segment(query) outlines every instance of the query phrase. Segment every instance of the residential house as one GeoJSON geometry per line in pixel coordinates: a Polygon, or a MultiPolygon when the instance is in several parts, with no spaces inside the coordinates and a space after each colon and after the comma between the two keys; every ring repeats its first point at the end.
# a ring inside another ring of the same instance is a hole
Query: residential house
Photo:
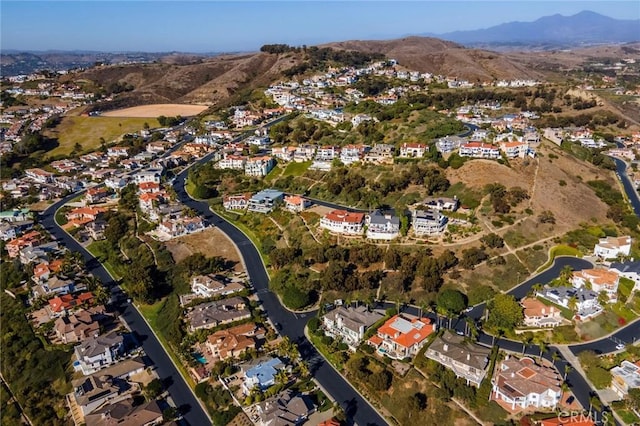
{"type": "Polygon", "coordinates": [[[454,334],[447,329],[442,336],[435,339],[426,351],[425,356],[441,364],[455,373],[457,377],[462,378],[466,381],[467,385],[473,385],[479,387],[487,372],[487,367],[491,350],[488,348],[466,341],[465,337],[454,334]]]}
{"type": "Polygon", "coordinates": [[[161,191],[161,188],[159,183],[153,182],[142,182],[138,185],[138,189],[141,194],[147,193],[157,193],[161,191]]]}
{"type": "Polygon", "coordinates": [[[139,205],[142,212],[149,214],[156,209],[157,206],[165,202],[166,193],[162,192],[144,192],[139,195],[139,205]]]}
{"type": "Polygon", "coordinates": [[[94,187],[88,189],[85,194],[85,198],[86,204],[95,204],[99,203],[104,202],[109,195],[109,193],[106,188],[102,187],[94,187]]]}
{"type": "Polygon", "coordinates": [[[216,276],[211,274],[209,275],[200,275],[192,277],[191,282],[191,291],[198,296],[205,298],[222,295],[230,295],[241,291],[245,289],[244,284],[237,282],[226,282],[226,277],[216,276]]]}
{"type": "Polygon", "coordinates": [[[186,322],[188,323],[190,332],[200,329],[205,329],[214,327],[219,325],[250,318],[250,311],[247,309],[245,301],[239,297],[232,298],[199,304],[192,308],[186,315],[186,322]]]}
{"type": "Polygon", "coordinates": [[[562,321],[561,310],[553,306],[548,306],[535,298],[527,297],[519,301],[523,308],[524,318],[524,325],[530,327],[554,327],[560,325],[562,321]]]}
{"type": "Polygon", "coordinates": [[[425,210],[415,209],[412,214],[412,224],[414,235],[418,237],[436,235],[441,234],[445,231],[448,221],[447,217],[440,213],[439,211],[430,209],[425,210]]]}
{"type": "Polygon", "coordinates": [[[222,158],[216,165],[221,169],[232,169],[243,170],[247,161],[247,156],[237,155],[225,154],[224,158],[222,158]]]}
{"type": "Polygon", "coordinates": [[[408,317],[398,314],[388,320],[378,329],[377,334],[370,338],[367,343],[375,347],[379,353],[394,359],[401,359],[414,356],[424,345],[428,336],[436,331],[436,326],[427,318],[416,318],[408,317]]]}
{"type": "Polygon", "coordinates": [[[295,426],[303,424],[314,411],[315,407],[307,395],[294,395],[293,390],[288,389],[274,397],[258,403],[255,407],[258,417],[256,424],[259,426],[295,426]]]}
{"type": "Polygon", "coordinates": [[[104,406],[85,416],[85,424],[93,426],[151,426],[163,424],[163,414],[158,402],[155,399],[140,405],[134,404],[134,398],[128,397],[127,398],[116,402],[112,402],[104,406]]]}
{"type": "Polygon", "coordinates": [[[383,164],[393,164],[394,158],[395,149],[394,145],[388,144],[376,144],[364,157],[364,163],[383,164]]]}
{"type": "Polygon", "coordinates": [[[8,210],[0,212],[0,221],[5,222],[23,222],[32,219],[32,215],[29,209],[14,209],[12,210],[8,210]]]}
{"type": "Polygon", "coordinates": [[[623,236],[621,237],[607,237],[602,239],[594,246],[594,255],[606,260],[607,259],[614,259],[620,256],[629,256],[631,247],[632,240],[630,236],[623,236]]]}
{"type": "Polygon", "coordinates": [[[640,291],[640,261],[628,261],[623,263],[615,262],[611,263],[609,270],[615,272],[620,276],[631,280],[635,283],[634,288],[636,291],[640,291]]]}
{"type": "Polygon", "coordinates": [[[37,284],[41,284],[46,281],[50,278],[52,273],[56,273],[59,272],[63,264],[63,260],[54,260],[50,262],[45,260],[41,262],[34,266],[32,280],[37,284]]]}
{"type": "Polygon", "coordinates": [[[445,210],[448,211],[456,211],[459,206],[459,200],[455,195],[453,198],[445,197],[429,197],[425,198],[421,204],[430,209],[433,209],[441,211],[445,210]]]}
{"type": "Polygon", "coordinates": [[[149,182],[160,184],[163,172],[163,168],[148,168],[150,169],[140,171],[134,175],[134,182],[138,185],[149,182]]]}
{"type": "Polygon", "coordinates": [[[96,315],[92,315],[89,311],[82,309],[67,316],[62,316],[57,318],[54,323],[54,332],[57,338],[64,344],[81,342],[91,337],[96,338],[100,333],[100,325],[96,315]]]}
{"type": "Polygon", "coordinates": [[[363,338],[366,330],[383,317],[381,313],[374,311],[369,311],[368,306],[350,307],[339,306],[335,309],[328,312],[322,318],[325,333],[347,344],[354,351],[363,338]]]}
{"type": "Polygon", "coordinates": [[[640,388],[640,360],[634,363],[624,360],[621,365],[615,367],[610,370],[612,378],[611,388],[616,392],[621,399],[626,397],[630,389],[634,389],[640,388]]]}
{"type": "Polygon", "coordinates": [[[119,191],[121,190],[129,184],[128,180],[122,177],[119,177],[115,176],[113,177],[107,178],[104,182],[106,188],[107,188],[111,189],[115,191],[119,191]]]}
{"type": "Polygon", "coordinates": [[[404,143],[400,148],[400,157],[405,158],[423,158],[428,149],[428,148],[425,144],[415,143],[404,143]]]}
{"type": "Polygon", "coordinates": [[[598,302],[598,295],[595,291],[584,288],[562,287],[552,287],[546,288],[537,295],[570,310],[570,306],[575,305],[574,309],[578,318],[585,319],[590,318],[599,314],[602,312],[602,308],[598,302]]]}
{"type": "Polygon", "coordinates": [[[81,371],[85,375],[92,374],[99,370],[112,364],[123,354],[124,350],[123,344],[124,340],[122,335],[112,332],[105,335],[101,335],[97,337],[90,337],[74,348],[76,360],[73,364],[75,371],[81,371]]]}
{"type": "Polygon", "coordinates": [[[49,296],[56,295],[65,295],[73,292],[75,288],[75,283],[72,279],[60,278],[54,275],[40,285],[38,286],[34,286],[33,289],[34,296],[39,297],[49,296]]]}
{"type": "Polygon", "coordinates": [[[65,294],[51,298],[47,301],[49,310],[55,317],[68,312],[78,307],[85,305],[90,305],[94,303],[94,295],[90,292],[84,292],[75,295],[69,294],[65,294]]]}
{"type": "Polygon", "coordinates": [[[370,149],[370,147],[362,144],[358,145],[349,144],[344,146],[340,150],[340,161],[346,165],[350,165],[361,160],[364,156],[370,149]]]}
{"type": "Polygon", "coordinates": [[[311,206],[312,202],[304,197],[296,195],[290,195],[284,196],[284,207],[288,210],[292,212],[299,212],[303,211],[310,206],[311,206]]]}
{"type": "Polygon", "coordinates": [[[87,223],[92,222],[100,218],[102,214],[106,211],[104,208],[90,207],[80,207],[71,210],[65,214],[66,219],[71,222],[77,222],[77,224],[83,224],[87,223]]]}
{"type": "Polygon", "coordinates": [[[295,151],[293,157],[294,161],[298,162],[302,162],[309,161],[315,156],[316,151],[316,147],[312,145],[302,145],[295,147],[295,151]]]}
{"type": "Polygon", "coordinates": [[[5,245],[9,258],[16,258],[20,253],[20,251],[26,247],[32,247],[40,245],[41,237],[38,231],[31,231],[21,236],[9,241],[5,245]]]}
{"type": "Polygon", "coordinates": [[[500,158],[500,150],[493,145],[480,142],[470,142],[465,144],[460,145],[459,150],[459,154],[461,157],[484,158],[495,159],[500,158]]]}
{"type": "Polygon", "coordinates": [[[173,238],[189,234],[203,230],[206,228],[204,221],[201,217],[180,217],[178,218],[162,221],[157,228],[157,230],[171,238],[173,238]]]}
{"type": "Polygon", "coordinates": [[[247,323],[223,330],[218,331],[208,336],[206,346],[213,356],[223,361],[230,358],[237,357],[241,354],[250,349],[256,349],[257,338],[264,335],[264,330],[260,328],[254,323],[247,323]]]}
{"type": "Polygon", "coordinates": [[[498,367],[492,381],[492,398],[502,401],[511,407],[513,411],[530,407],[554,409],[560,401],[562,394],[562,378],[554,367],[537,365],[533,359],[526,357],[519,359],[512,357],[507,357],[498,367]]]}
{"type": "Polygon", "coordinates": [[[53,183],[55,179],[55,175],[52,173],[46,171],[39,168],[34,168],[25,170],[25,175],[29,178],[38,183],[44,184],[49,183],[53,183]]]}
{"type": "Polygon", "coordinates": [[[469,141],[465,138],[461,138],[457,136],[448,136],[438,139],[436,142],[436,149],[440,152],[444,154],[452,152],[457,149],[458,149],[463,145],[469,141]]]}
{"type": "Polygon", "coordinates": [[[249,368],[245,372],[245,376],[242,385],[242,390],[247,396],[255,386],[256,387],[263,391],[275,384],[275,377],[277,373],[285,368],[285,364],[278,358],[272,358],[265,361],[261,361],[257,364],[249,368]]]}
{"type": "Polygon", "coordinates": [[[617,292],[619,281],[619,275],[615,272],[603,269],[585,269],[578,271],[574,271],[571,280],[574,287],[581,288],[583,287],[592,289],[595,293],[605,292],[609,298],[610,303],[617,301],[617,292]]]}
{"type": "Polygon", "coordinates": [[[1,224],[0,222],[0,237],[3,241],[7,241],[16,238],[17,235],[16,230],[16,226],[10,223],[6,223],[2,222],[1,224]]]}
{"type": "Polygon", "coordinates": [[[275,166],[275,162],[272,157],[268,156],[262,156],[258,157],[252,157],[247,159],[244,165],[244,170],[246,175],[250,176],[259,177],[263,177],[267,175],[275,166]]]}
{"type": "Polygon", "coordinates": [[[128,151],[126,147],[109,147],[107,150],[107,157],[110,159],[117,159],[121,157],[125,158],[129,156],[128,151]]]}
{"type": "Polygon", "coordinates": [[[349,212],[345,210],[334,210],[322,217],[319,224],[320,228],[326,229],[331,232],[349,235],[358,235],[362,234],[365,222],[364,217],[366,216],[362,213],[349,212]]]}
{"type": "Polygon", "coordinates": [[[507,158],[511,159],[516,158],[523,158],[528,155],[532,155],[530,154],[534,151],[531,151],[528,144],[523,142],[500,142],[500,148],[507,158]]]}
{"type": "Polygon", "coordinates": [[[248,204],[248,211],[263,213],[268,213],[272,211],[276,206],[282,202],[284,197],[284,193],[280,191],[273,189],[265,189],[255,194],[249,199],[248,204]]]}
{"type": "Polygon", "coordinates": [[[105,239],[104,233],[108,224],[104,221],[95,221],[90,223],[85,226],[85,230],[86,230],[88,235],[95,241],[101,240],[105,239]]]}
{"type": "Polygon", "coordinates": [[[21,249],[18,257],[22,265],[27,265],[31,263],[49,260],[50,257],[55,255],[60,254],[60,248],[58,243],[54,241],[48,243],[44,243],[37,246],[28,246],[21,249]]]}
{"type": "Polygon", "coordinates": [[[223,205],[226,210],[244,210],[248,208],[249,202],[251,195],[249,194],[242,194],[238,195],[229,195],[231,196],[225,195],[223,198],[223,205]]]}
{"type": "Polygon", "coordinates": [[[284,147],[276,147],[272,148],[272,155],[278,159],[288,162],[293,160],[295,152],[298,147],[290,146],[284,147]]]}
{"type": "Polygon", "coordinates": [[[367,238],[377,240],[390,240],[394,239],[399,235],[400,229],[400,218],[396,216],[394,211],[383,211],[378,209],[366,215],[366,219],[367,229],[366,234],[367,238]]]}
{"type": "Polygon", "coordinates": [[[320,161],[326,161],[330,162],[336,158],[338,158],[340,153],[340,148],[335,146],[323,146],[316,149],[315,160],[320,161]]]}
{"type": "Polygon", "coordinates": [[[117,398],[120,393],[120,387],[115,384],[113,378],[108,376],[93,376],[80,378],[72,381],[73,389],[73,396],[77,405],[85,416],[91,413],[110,401],[117,398]]]}

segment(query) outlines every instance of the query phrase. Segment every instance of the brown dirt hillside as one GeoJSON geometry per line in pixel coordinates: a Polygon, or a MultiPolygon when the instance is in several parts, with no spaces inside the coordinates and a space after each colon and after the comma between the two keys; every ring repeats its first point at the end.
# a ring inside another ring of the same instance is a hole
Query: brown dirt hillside
{"type": "Polygon", "coordinates": [[[469,49],[455,43],[434,38],[424,37],[408,37],[406,38],[383,41],[370,41],[359,40],[331,43],[324,46],[340,49],[383,53],[388,57],[398,60],[399,64],[410,69],[442,75],[455,76],[474,82],[490,81],[494,79],[503,79],[526,78],[542,79],[543,75],[499,53],[475,49],[469,49]]]}
{"type": "Polygon", "coordinates": [[[105,66],[90,69],[77,74],[70,74],[66,78],[72,80],[89,80],[106,87],[116,82],[126,83],[134,86],[134,90],[117,96],[114,101],[106,105],[100,105],[104,109],[112,109],[151,103],[185,103],[214,104],[227,99],[233,94],[246,88],[252,88],[268,84],[279,77],[282,71],[296,65],[300,59],[294,55],[272,55],[264,53],[251,53],[253,54],[223,55],[186,64],[175,61],[171,63],[137,64],[105,66]]]}

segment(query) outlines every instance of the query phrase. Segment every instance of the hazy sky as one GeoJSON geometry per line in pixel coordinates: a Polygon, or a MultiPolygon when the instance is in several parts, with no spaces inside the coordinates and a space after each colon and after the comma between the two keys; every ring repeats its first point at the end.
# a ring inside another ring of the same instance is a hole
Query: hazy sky
{"type": "Polygon", "coordinates": [[[1,1],[0,5],[0,48],[5,49],[36,50],[158,51],[218,52],[256,50],[265,43],[311,44],[352,39],[383,39],[421,33],[441,33],[458,30],[479,29],[511,21],[533,21],[540,17],[554,14],[571,15],[587,9],[618,19],[640,19],[640,0],[618,1],[484,1],[480,0],[418,1],[321,1],[260,1],[204,2],[182,1],[1,1]]]}

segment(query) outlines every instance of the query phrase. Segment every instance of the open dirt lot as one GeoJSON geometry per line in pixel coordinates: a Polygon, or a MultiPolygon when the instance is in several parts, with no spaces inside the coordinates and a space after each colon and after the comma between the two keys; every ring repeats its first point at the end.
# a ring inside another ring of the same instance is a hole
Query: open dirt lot
{"type": "Polygon", "coordinates": [[[172,254],[175,261],[178,262],[191,255],[196,253],[200,253],[207,257],[219,256],[236,263],[234,270],[239,272],[243,270],[240,261],[240,256],[232,242],[220,231],[216,228],[209,228],[204,231],[189,235],[170,240],[165,243],[166,247],[172,254]]]}
{"type": "Polygon", "coordinates": [[[145,105],[122,109],[102,113],[102,116],[111,117],[126,117],[149,118],[153,118],[164,115],[165,116],[175,116],[179,115],[185,117],[196,115],[202,112],[209,107],[202,105],[170,104],[153,104],[151,105],[145,105]]]}

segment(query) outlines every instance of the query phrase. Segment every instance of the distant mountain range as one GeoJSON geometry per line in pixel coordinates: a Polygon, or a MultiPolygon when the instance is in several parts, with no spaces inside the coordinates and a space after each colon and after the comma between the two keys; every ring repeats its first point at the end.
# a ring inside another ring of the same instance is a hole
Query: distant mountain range
{"type": "Polygon", "coordinates": [[[511,22],[484,29],[468,31],[458,31],[435,35],[431,34],[422,34],[456,42],[468,46],[539,46],[553,48],[595,44],[632,42],[640,40],[640,20],[621,20],[612,18],[590,11],[584,11],[571,16],[563,16],[558,14],[544,17],[532,22],[511,22]]]}

